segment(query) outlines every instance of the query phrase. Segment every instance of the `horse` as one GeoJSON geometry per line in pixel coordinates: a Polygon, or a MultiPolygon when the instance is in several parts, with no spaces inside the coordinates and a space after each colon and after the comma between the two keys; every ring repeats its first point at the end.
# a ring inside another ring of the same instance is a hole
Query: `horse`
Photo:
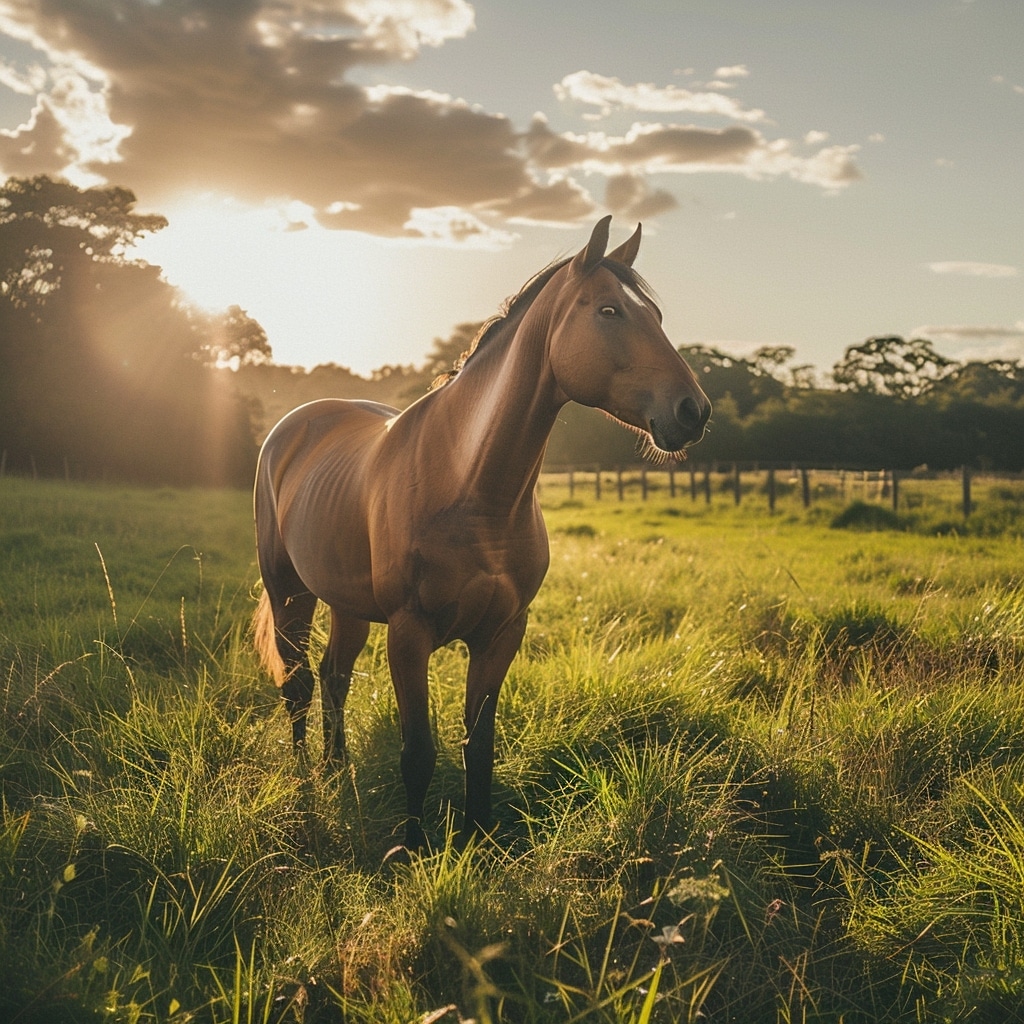
{"type": "Polygon", "coordinates": [[[570,400],[600,409],[638,434],[651,452],[676,459],[702,438],[712,409],[694,374],[667,338],[651,289],[633,269],[642,229],[606,256],[611,216],[599,220],[583,250],[540,271],[480,330],[473,345],[444,380],[403,411],[370,401],[326,399],[299,406],[276,424],[260,449],[254,495],[258,563],[263,587],[253,625],[258,657],[281,689],[296,751],[304,750],[314,678],[307,652],[317,601],[329,607],[329,639],[319,668],[325,763],[345,763],[344,707],[356,659],[367,639],[371,622],[387,624],[387,656],[401,724],[400,768],[406,795],[405,848],[424,848],[423,806],[436,761],[428,704],[428,661],[434,650],[460,639],[469,651],[464,713],[465,800],[459,841],[490,831],[495,713],[502,683],[524,636],[528,610],[550,564],[547,536],[536,492],[547,440],[561,408],[570,400]]]}

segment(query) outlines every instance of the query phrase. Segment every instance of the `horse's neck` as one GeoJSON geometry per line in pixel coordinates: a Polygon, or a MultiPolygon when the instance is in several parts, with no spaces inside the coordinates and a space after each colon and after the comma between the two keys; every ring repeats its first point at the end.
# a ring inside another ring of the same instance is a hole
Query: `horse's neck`
{"type": "Polygon", "coordinates": [[[460,374],[443,389],[449,414],[457,418],[453,462],[465,488],[485,501],[512,507],[531,495],[542,463],[545,446],[561,404],[547,358],[547,334],[549,323],[543,309],[530,309],[517,325],[509,325],[505,334],[490,341],[468,360],[460,374]]]}

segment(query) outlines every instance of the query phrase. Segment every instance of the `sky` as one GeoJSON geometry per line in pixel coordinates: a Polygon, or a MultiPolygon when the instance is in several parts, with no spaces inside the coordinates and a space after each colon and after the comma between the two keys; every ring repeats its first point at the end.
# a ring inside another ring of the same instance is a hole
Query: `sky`
{"type": "Polygon", "coordinates": [[[0,0],[0,174],[60,174],[81,186],[110,183],[133,189],[141,212],[163,213],[170,223],[137,250],[199,304],[215,310],[237,303],[266,327],[276,362],[307,366],[332,362],[365,374],[385,364],[416,364],[460,322],[486,319],[538,269],[583,247],[596,220],[611,212],[613,245],[644,224],[638,268],[659,296],[669,337],[678,345],[708,344],[740,356],[764,346],[792,345],[798,362],[826,373],[848,347],[881,333],[927,338],[951,358],[1024,358],[1024,5],[1018,0],[184,0],[0,0]]]}

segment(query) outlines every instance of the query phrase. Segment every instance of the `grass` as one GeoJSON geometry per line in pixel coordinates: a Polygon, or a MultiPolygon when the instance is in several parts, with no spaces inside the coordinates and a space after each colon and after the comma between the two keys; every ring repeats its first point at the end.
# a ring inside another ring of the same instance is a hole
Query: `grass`
{"type": "Polygon", "coordinates": [[[837,496],[804,512],[795,498],[778,499],[777,514],[719,493],[710,506],[661,492],[621,502],[544,486],[553,562],[499,708],[495,838],[460,852],[450,847],[445,824],[461,803],[461,704],[466,655],[456,644],[431,661],[432,708],[440,755],[428,805],[434,851],[405,863],[381,862],[402,820],[398,728],[380,629],[373,632],[349,701],[351,769],[334,776],[294,761],[275,689],[258,675],[245,633],[256,579],[247,495],[92,487],[0,481],[0,1018],[13,1022],[436,1022],[895,1021],[1016,1020],[1024,1001],[1024,556],[1015,492],[992,500],[983,529],[944,530],[940,514],[864,529],[830,525],[851,505],[837,496]]]}

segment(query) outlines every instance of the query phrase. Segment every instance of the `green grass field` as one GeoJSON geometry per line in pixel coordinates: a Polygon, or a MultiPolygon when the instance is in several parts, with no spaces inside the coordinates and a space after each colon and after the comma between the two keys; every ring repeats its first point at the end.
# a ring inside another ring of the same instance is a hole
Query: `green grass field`
{"type": "Polygon", "coordinates": [[[739,509],[719,490],[710,506],[659,490],[621,502],[544,483],[553,563],[499,706],[495,839],[459,854],[445,840],[461,797],[462,649],[441,650],[430,665],[439,765],[427,804],[435,853],[382,865],[402,826],[398,727],[380,630],[373,633],[349,702],[351,770],[332,776],[295,762],[275,688],[258,674],[245,634],[257,590],[248,495],[238,493],[104,488],[2,479],[0,483],[0,786],[0,1019],[11,1024],[78,1022],[580,1022],[999,1022],[1023,1019],[1024,950],[1024,500],[1012,485],[993,487],[970,520],[956,517],[955,496],[906,483],[907,511],[897,520],[824,494],[809,511],[783,487],[775,516],[746,495],[739,509]]]}

